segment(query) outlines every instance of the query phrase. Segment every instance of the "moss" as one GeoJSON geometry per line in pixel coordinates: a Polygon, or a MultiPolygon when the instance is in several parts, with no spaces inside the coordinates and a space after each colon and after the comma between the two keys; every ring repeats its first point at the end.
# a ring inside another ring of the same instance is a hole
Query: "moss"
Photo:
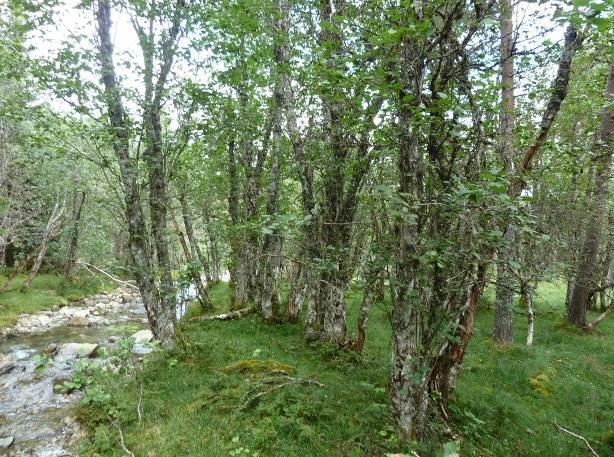
{"type": "Polygon", "coordinates": [[[246,360],[242,360],[228,365],[222,369],[223,372],[228,373],[239,373],[243,374],[248,373],[259,373],[282,372],[291,373],[295,371],[293,367],[275,360],[269,360],[250,359],[246,360]]]}

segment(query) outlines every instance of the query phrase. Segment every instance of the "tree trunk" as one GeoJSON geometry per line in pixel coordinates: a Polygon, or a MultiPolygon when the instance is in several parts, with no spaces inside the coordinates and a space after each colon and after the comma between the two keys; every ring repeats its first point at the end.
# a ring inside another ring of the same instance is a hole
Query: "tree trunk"
{"type": "Polygon", "coordinates": [[[355,348],[358,352],[362,352],[363,350],[366,339],[366,332],[368,316],[371,307],[377,292],[376,286],[380,277],[380,270],[376,269],[375,271],[367,271],[366,283],[364,289],[362,305],[359,312],[357,326],[357,338],[355,348]]]}
{"type": "Polygon", "coordinates": [[[610,63],[605,95],[606,101],[606,107],[603,114],[598,138],[593,147],[593,153],[595,154],[596,170],[594,181],[594,187],[587,217],[583,250],[577,264],[573,290],[571,294],[567,316],[569,321],[579,327],[587,326],[586,315],[589,300],[595,287],[595,276],[604,222],[607,218],[608,188],[614,151],[612,146],[614,125],[614,112],[611,108],[612,97],[614,97],[614,63],[610,63]]]}
{"type": "Polygon", "coordinates": [[[299,261],[300,262],[293,262],[291,273],[291,281],[288,299],[288,303],[287,320],[290,322],[295,322],[303,306],[304,302],[307,284],[304,277],[305,273],[304,272],[303,263],[299,261]]]}
{"type": "MultiPolygon", "coordinates": [[[[511,0],[501,0],[500,24],[501,42],[501,87],[502,108],[500,114],[500,120],[501,156],[506,174],[511,177],[515,172],[514,125],[515,121],[514,66],[513,5],[511,0]]],[[[494,337],[495,341],[501,344],[511,344],[513,340],[512,328],[514,289],[515,280],[510,264],[515,258],[516,230],[512,224],[508,224],[505,230],[505,246],[498,251],[496,298],[494,337]]]]}
{"type": "Polygon", "coordinates": [[[534,323],[533,294],[531,287],[528,281],[522,279],[521,284],[521,297],[523,304],[526,308],[527,322],[527,332],[526,345],[530,347],[533,343],[534,335],[534,323]]]}
{"type": "Polygon", "coordinates": [[[210,264],[205,257],[202,252],[194,234],[191,214],[185,194],[180,192],[179,198],[186,235],[188,239],[191,260],[192,262],[198,259],[203,269],[205,275],[207,287],[212,280],[210,264]]]}
{"type": "Polygon", "coordinates": [[[80,221],[82,208],[86,197],[86,192],[79,192],[75,194],[73,204],[73,217],[66,262],[64,275],[67,279],[73,276],[77,258],[77,251],[80,229],[80,221]]]}
{"type": "MultiPolygon", "coordinates": [[[[169,291],[165,290],[162,297],[155,283],[155,276],[151,263],[152,258],[148,234],[143,212],[138,181],[139,167],[135,158],[130,157],[130,122],[123,106],[119,84],[115,72],[113,60],[113,47],[111,37],[111,8],[108,0],[98,0],[97,16],[101,74],[104,87],[104,95],[110,124],[114,136],[113,147],[118,160],[121,180],[124,192],[124,204],[128,226],[129,245],[134,275],[146,309],[148,321],[155,338],[160,340],[163,348],[168,350],[175,345],[175,306],[174,300],[171,307],[168,302],[169,291]]],[[[162,235],[158,226],[158,236],[162,235]]]]}
{"type": "MultiPolygon", "coordinates": [[[[283,116],[286,110],[290,80],[288,75],[289,55],[289,24],[288,20],[289,8],[287,0],[277,0],[276,16],[274,20],[274,28],[277,35],[274,44],[273,52],[275,65],[274,72],[276,79],[273,95],[272,132],[272,142],[271,165],[269,175],[269,187],[268,191],[266,213],[271,222],[278,212],[281,159],[283,154],[282,135],[283,116]]],[[[274,319],[276,313],[273,307],[273,297],[279,302],[277,287],[277,276],[281,263],[282,239],[278,233],[279,229],[275,228],[270,229],[271,233],[265,233],[263,243],[261,256],[262,260],[259,275],[259,307],[262,317],[267,320],[274,319]]]]}
{"type": "Polygon", "coordinates": [[[24,289],[29,288],[33,280],[38,273],[45,257],[49,241],[53,239],[57,234],[61,226],[61,221],[66,205],[66,196],[64,196],[64,201],[60,204],[59,198],[55,204],[53,210],[45,228],[43,235],[41,244],[39,248],[37,257],[27,277],[20,288],[24,289]]]}
{"type": "Polygon", "coordinates": [[[202,279],[198,269],[194,268],[195,259],[193,257],[189,247],[185,240],[184,235],[175,219],[173,217],[173,224],[183,250],[188,265],[187,267],[192,281],[198,292],[198,299],[204,309],[210,309],[213,307],[209,298],[206,285],[202,283],[202,279]]]}

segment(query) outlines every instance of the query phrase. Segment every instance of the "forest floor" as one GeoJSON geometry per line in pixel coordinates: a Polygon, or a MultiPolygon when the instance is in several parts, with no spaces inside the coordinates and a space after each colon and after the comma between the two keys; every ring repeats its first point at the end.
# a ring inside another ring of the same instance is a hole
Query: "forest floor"
{"type": "MultiPolygon", "coordinates": [[[[111,289],[115,287],[107,282],[90,275],[75,275],[70,281],[57,274],[37,274],[28,290],[21,290],[25,275],[19,275],[15,277],[4,291],[0,292],[0,329],[14,324],[19,314],[29,314],[50,309],[55,306],[63,306],[71,302],[75,302],[103,290],[111,289]]],[[[0,286],[5,284],[6,276],[0,274],[0,286]]]]}
{"type": "MultiPolygon", "coordinates": [[[[365,356],[323,345],[308,346],[303,342],[300,324],[264,325],[254,314],[235,321],[191,321],[189,315],[181,323],[180,343],[174,353],[151,355],[136,378],[113,381],[110,404],[80,408],[80,417],[91,430],[80,451],[85,455],[122,456],[118,428],[110,426],[107,411],[111,410],[122,432],[126,447],[137,456],[157,457],[206,456],[350,456],[380,456],[401,451],[395,435],[387,394],[390,332],[386,315],[389,305],[383,304],[371,310],[365,356]]],[[[462,437],[460,456],[523,456],[556,457],[592,455],[584,442],[556,428],[555,423],[586,438],[601,457],[614,456],[614,397],[612,391],[614,368],[614,319],[605,320],[592,335],[577,331],[562,323],[564,289],[559,283],[540,287],[536,302],[535,346],[525,347],[526,321],[520,311],[515,318],[515,344],[505,349],[494,345],[489,337],[494,311],[487,306],[493,295],[487,294],[477,317],[476,328],[451,405],[454,431],[462,437]]],[[[404,448],[405,453],[414,450],[420,457],[457,455],[443,452],[442,439],[434,437],[433,442],[404,448]]],[[[210,290],[218,312],[228,308],[231,293],[224,283],[210,290]]],[[[349,329],[353,332],[361,293],[348,293],[349,329]]]]}

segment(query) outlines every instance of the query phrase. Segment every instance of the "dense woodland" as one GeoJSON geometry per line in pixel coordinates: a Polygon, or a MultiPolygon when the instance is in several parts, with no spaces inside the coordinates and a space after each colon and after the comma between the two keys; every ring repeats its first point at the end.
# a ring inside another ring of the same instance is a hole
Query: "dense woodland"
{"type": "MultiPolygon", "coordinates": [[[[611,330],[607,317],[614,307],[614,199],[612,192],[614,109],[613,19],[607,1],[423,0],[171,0],[10,0],[0,5],[0,260],[5,291],[18,276],[25,291],[40,273],[54,273],[70,279],[85,274],[137,284],[162,359],[190,365],[190,353],[229,354],[229,341],[241,334],[290,336],[295,346],[284,349],[308,358],[324,352],[342,358],[350,378],[372,357],[384,368],[370,376],[388,428],[378,437],[389,444],[337,449],[293,448],[276,438],[217,454],[182,451],[173,455],[378,455],[459,455],[499,455],[555,455],[481,444],[463,424],[480,425],[459,406],[455,388],[471,371],[462,365],[478,321],[484,323],[482,351],[494,360],[524,345],[514,357],[538,357],[552,333],[539,323],[546,318],[534,305],[543,286],[562,289],[561,303],[547,303],[562,339],[580,338],[608,360],[601,381],[612,382],[611,330]],[[176,320],[176,296],[188,284],[198,292],[187,318],[176,320]]],[[[142,445],[151,438],[126,420],[126,432],[112,419],[120,434],[96,450],[98,430],[87,455],[153,455],[142,445]]],[[[570,442],[575,451],[556,455],[592,455],[588,442],[552,427],[548,432],[570,442]]],[[[589,438],[593,446],[613,426],[611,411],[593,420],[589,438]]],[[[317,365],[312,378],[288,377],[291,390],[317,389],[317,365]]],[[[258,427],[274,430],[276,411],[260,411],[258,427]]],[[[277,389],[248,399],[243,409],[283,392],[277,389]]],[[[318,439],[312,423],[295,439],[318,439]]],[[[262,340],[240,342],[257,353],[262,340]]],[[[614,456],[612,436],[600,452],[614,456]]],[[[205,436],[217,433],[201,423],[205,436]]],[[[191,434],[175,423],[178,434],[191,434]]]]}

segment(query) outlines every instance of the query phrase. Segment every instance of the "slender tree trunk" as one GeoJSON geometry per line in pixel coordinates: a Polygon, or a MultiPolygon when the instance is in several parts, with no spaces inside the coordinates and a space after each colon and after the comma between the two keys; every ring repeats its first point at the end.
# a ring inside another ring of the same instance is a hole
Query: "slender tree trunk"
{"type": "MultiPolygon", "coordinates": [[[[501,79],[502,87],[501,91],[502,105],[500,116],[501,156],[508,176],[514,176],[516,156],[514,142],[515,107],[514,80],[514,64],[513,60],[514,50],[513,21],[513,4],[511,0],[501,0],[500,24],[501,40],[501,79]]],[[[513,225],[508,223],[505,232],[505,246],[499,250],[497,261],[497,277],[494,340],[501,344],[511,344],[513,340],[512,328],[514,289],[515,279],[510,264],[515,258],[516,229],[513,225]]]]}
{"type": "Polygon", "coordinates": [[[76,265],[78,244],[80,229],[80,221],[82,208],[86,197],[86,192],[79,192],[75,194],[73,204],[73,217],[66,262],[64,274],[66,278],[72,277],[76,265]]]}
{"type": "Polygon", "coordinates": [[[221,279],[221,257],[219,243],[214,229],[212,226],[210,213],[208,208],[206,206],[203,211],[203,218],[209,238],[209,248],[211,271],[212,279],[213,283],[218,283],[221,279]]]}
{"type": "Polygon", "coordinates": [[[370,309],[376,295],[376,286],[378,283],[378,279],[380,276],[380,269],[375,269],[377,270],[367,272],[366,283],[364,288],[362,305],[359,312],[357,326],[357,338],[355,347],[358,352],[362,352],[363,350],[366,339],[367,322],[370,309]]]}
{"type": "Polygon", "coordinates": [[[607,103],[603,114],[598,138],[593,147],[593,151],[595,155],[596,169],[593,191],[588,213],[584,239],[584,246],[577,263],[577,269],[567,315],[569,321],[579,327],[586,327],[586,313],[589,300],[595,287],[595,275],[597,267],[598,254],[601,241],[604,222],[607,218],[608,189],[612,165],[614,129],[614,112],[611,107],[611,103],[614,96],[614,63],[610,63],[605,95],[607,103]]]}
{"type": "Polygon", "coordinates": [[[206,258],[203,254],[194,233],[191,214],[186,197],[184,193],[180,193],[179,197],[183,221],[190,249],[190,254],[193,262],[198,259],[203,269],[208,287],[212,280],[210,265],[206,258]]]}
{"type": "Polygon", "coordinates": [[[289,322],[295,322],[302,308],[304,303],[307,285],[304,276],[303,262],[293,262],[291,273],[291,282],[288,300],[288,307],[287,318],[289,322]]]}
{"type": "Polygon", "coordinates": [[[534,335],[534,320],[533,297],[533,293],[530,286],[529,281],[525,280],[521,280],[521,298],[523,303],[526,308],[527,322],[527,332],[526,345],[530,347],[533,343],[534,335]]]}
{"type": "Polygon", "coordinates": [[[48,244],[57,234],[61,226],[61,221],[66,205],[66,196],[61,204],[59,199],[57,200],[44,231],[42,241],[35,261],[27,277],[20,288],[25,289],[29,288],[34,278],[35,278],[39,271],[47,251],[48,244]]]}
{"type": "Polygon", "coordinates": [[[198,270],[194,268],[194,263],[195,259],[192,257],[192,253],[188,244],[185,240],[184,235],[176,220],[173,219],[173,223],[188,265],[188,270],[193,283],[197,290],[198,294],[198,299],[204,309],[210,309],[213,307],[208,295],[206,284],[203,284],[201,276],[198,270]]]}
{"type": "MultiPolygon", "coordinates": [[[[393,414],[402,442],[426,434],[428,401],[428,384],[426,367],[420,366],[423,362],[417,342],[418,334],[416,330],[417,320],[416,309],[420,304],[419,286],[416,281],[418,264],[417,251],[420,221],[402,215],[397,218],[394,230],[398,245],[395,250],[391,274],[391,292],[393,304],[392,319],[392,358],[390,378],[390,392],[393,414]]],[[[421,200],[421,191],[423,183],[423,167],[422,158],[419,148],[420,140],[417,136],[413,127],[413,114],[421,101],[422,88],[419,84],[423,81],[422,68],[419,64],[414,43],[405,37],[401,48],[403,63],[400,69],[400,82],[398,115],[399,158],[398,162],[399,180],[399,196],[407,208],[414,208],[421,200]]]]}

